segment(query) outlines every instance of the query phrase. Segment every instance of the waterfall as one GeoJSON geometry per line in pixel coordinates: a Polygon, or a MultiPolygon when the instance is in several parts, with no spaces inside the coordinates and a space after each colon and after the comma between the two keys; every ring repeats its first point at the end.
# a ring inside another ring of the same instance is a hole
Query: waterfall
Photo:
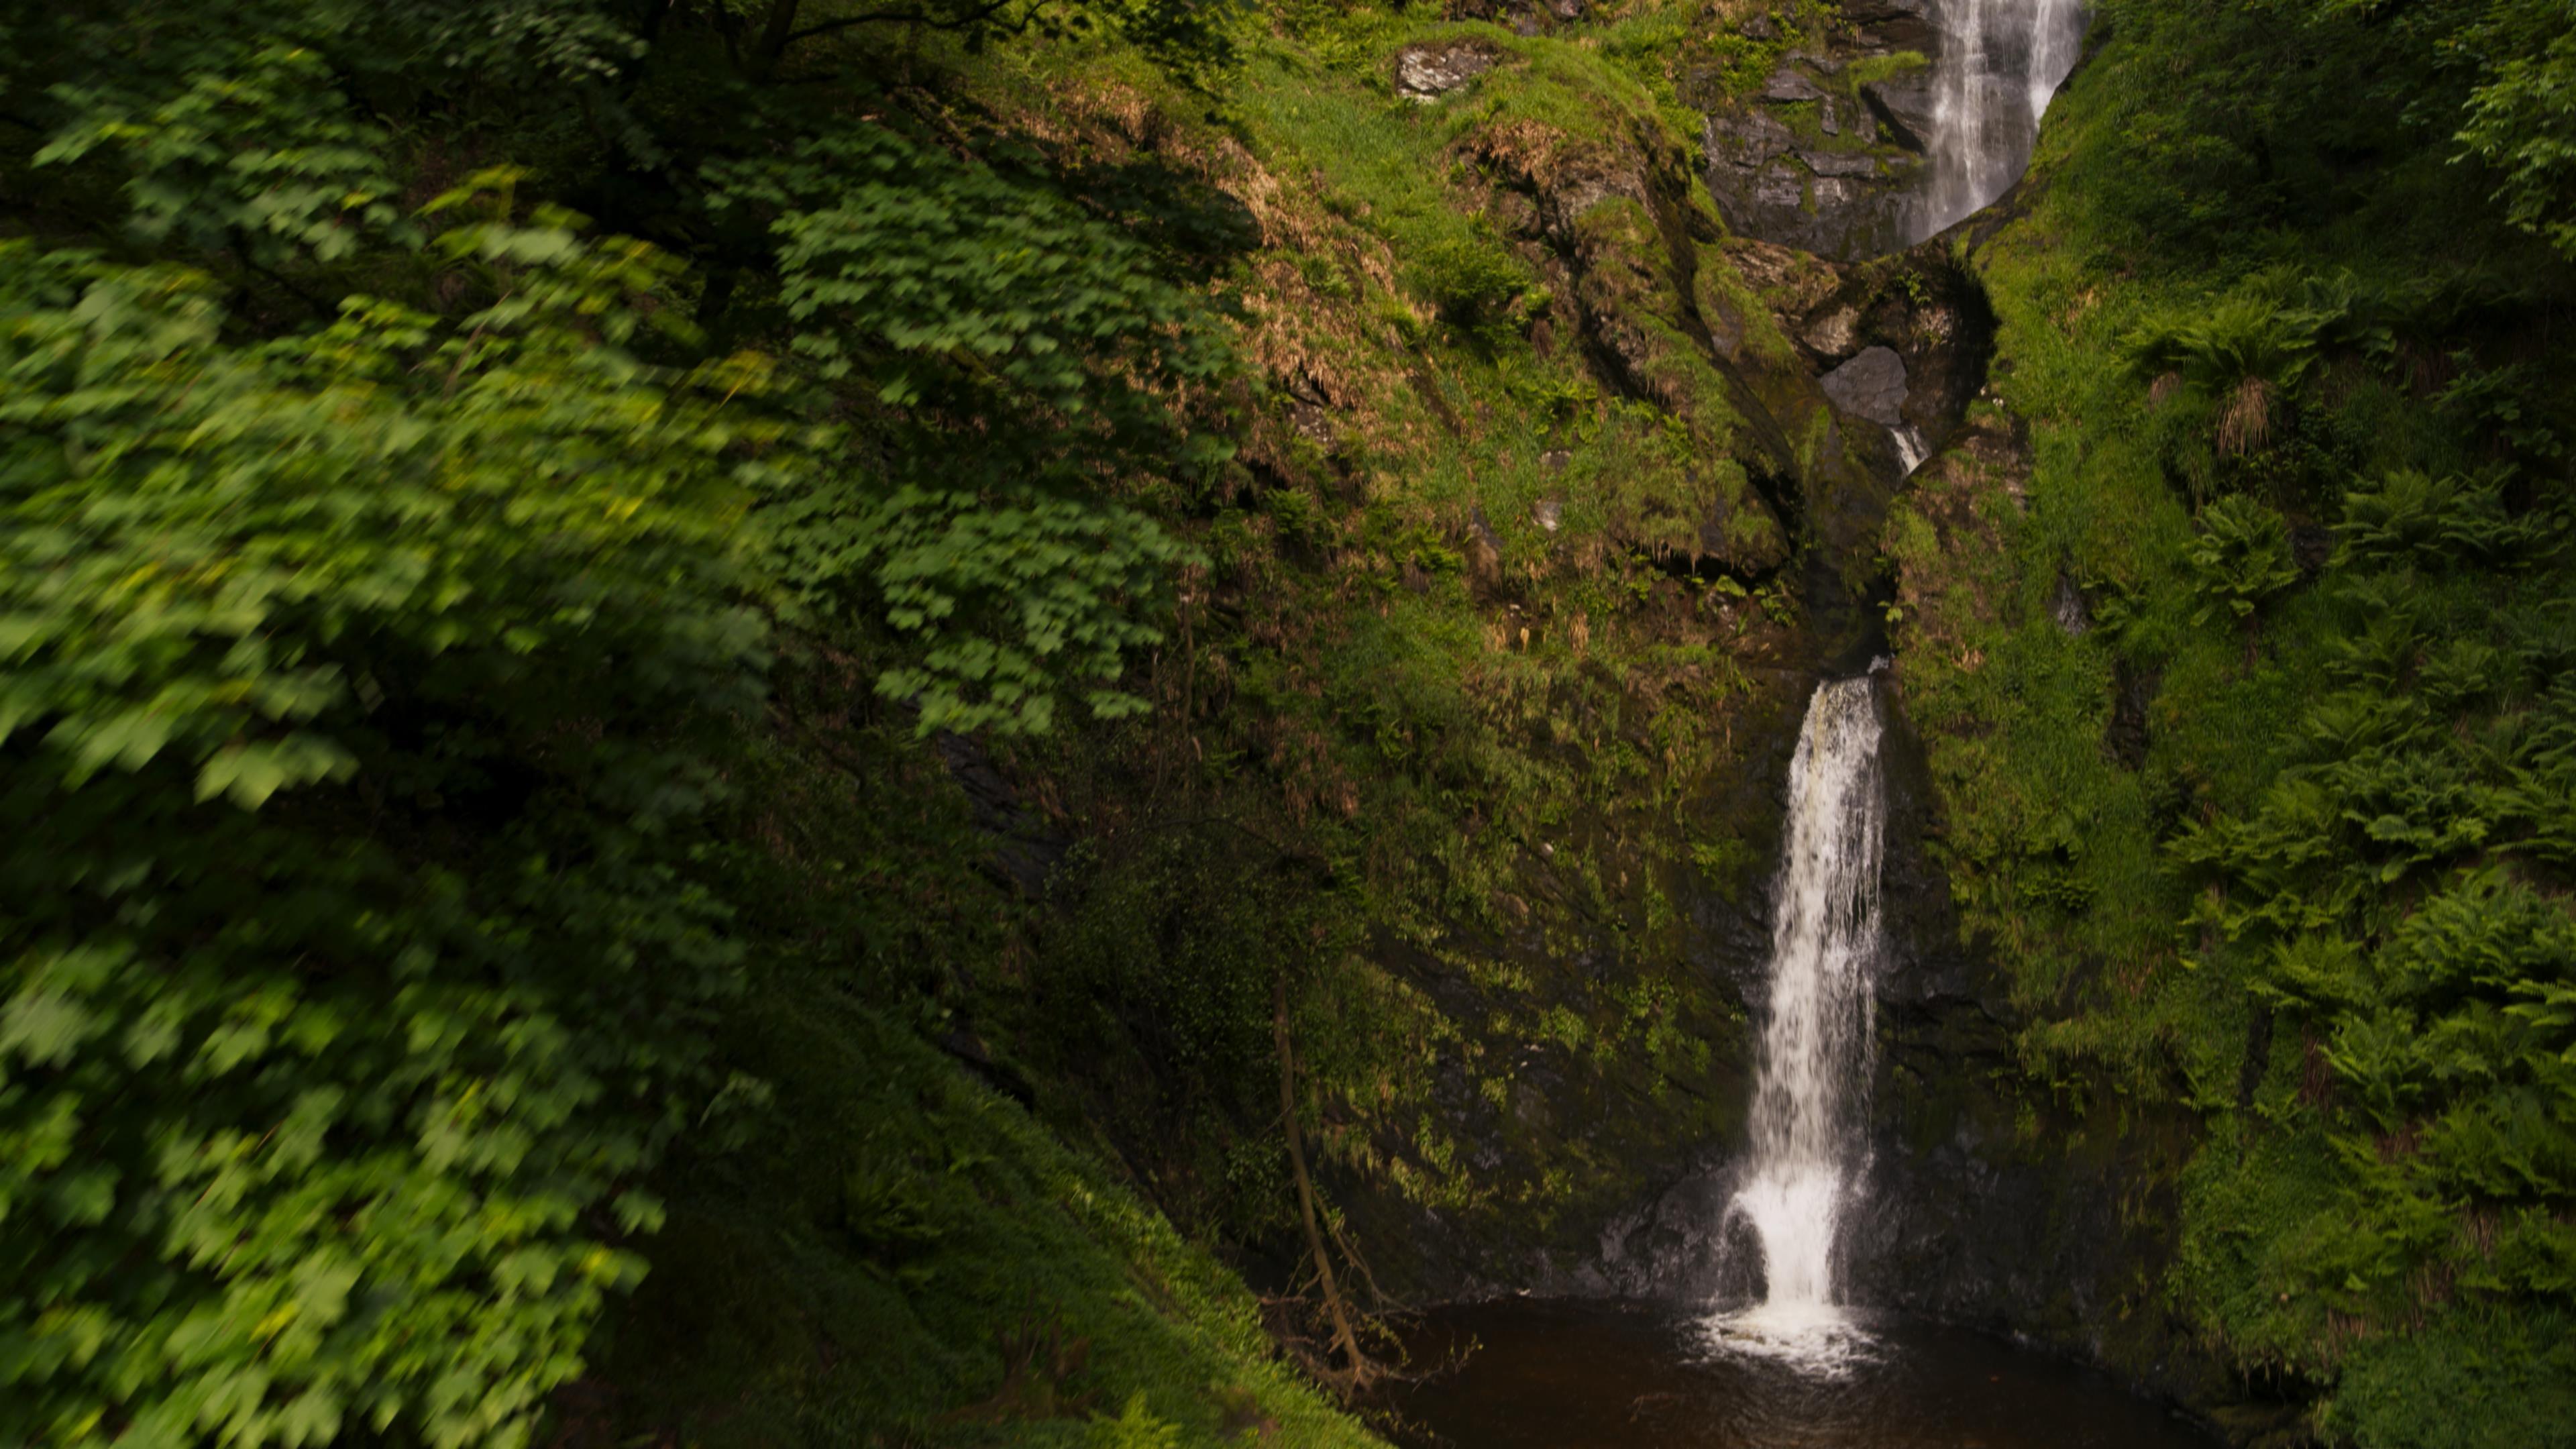
{"type": "Polygon", "coordinates": [[[1941,52],[1934,68],[1934,99],[1926,185],[1916,198],[1911,234],[1917,239],[1938,233],[1994,201],[2021,173],[2034,149],[2039,119],[2078,57],[2084,22],[2082,0],[1935,0],[1941,52]]]}
{"type": "Polygon", "coordinates": [[[1747,1222],[1760,1242],[1767,1292],[1762,1304],[1715,1320],[1718,1337],[1727,1345],[1828,1367],[1848,1356],[1856,1338],[1837,1305],[1833,1261],[1838,1222],[1861,1184],[1860,1091],[1867,1081],[1871,1040],[1871,979],[1880,941],[1880,873],[1884,809],[1879,760],[1881,727],[1872,679],[1865,677],[1820,685],[1811,700],[1791,767],[1786,847],[1778,881],[1770,970],[1771,981],[1751,1123],[1751,1153],[1728,1213],[1747,1222]]]}

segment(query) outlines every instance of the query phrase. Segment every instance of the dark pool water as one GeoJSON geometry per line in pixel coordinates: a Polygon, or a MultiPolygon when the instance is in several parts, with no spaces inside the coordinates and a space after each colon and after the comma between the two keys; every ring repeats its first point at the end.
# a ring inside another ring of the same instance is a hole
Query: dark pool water
{"type": "Polygon", "coordinates": [[[1392,1437],[1409,1449],[2214,1449],[2218,1441],[2099,1375],[1971,1333],[1896,1319],[1859,1319],[1852,1341],[1830,1366],[1741,1350],[1701,1318],[1653,1307],[1516,1300],[1438,1311],[1407,1335],[1418,1368],[1475,1345],[1458,1367],[1389,1393],[1385,1402],[1403,1418],[1392,1437]]]}

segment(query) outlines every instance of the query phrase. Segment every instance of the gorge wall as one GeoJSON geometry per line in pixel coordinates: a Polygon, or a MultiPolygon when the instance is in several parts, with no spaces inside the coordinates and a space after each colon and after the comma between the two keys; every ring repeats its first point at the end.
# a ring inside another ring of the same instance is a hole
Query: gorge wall
{"type": "MultiPolygon", "coordinates": [[[[2283,1222],[2288,1209],[2211,1209],[2212,1196],[2307,1184],[2323,1139],[2275,1128],[2336,1104],[2324,1035],[2283,1035],[2227,948],[2219,918],[2185,962],[2173,841],[2276,766],[2200,767],[2238,748],[2219,719],[2275,720],[2292,685],[2264,674],[2270,614],[2234,634],[2199,620],[2198,511],[2215,492],[2310,489],[2382,420],[2427,407],[2439,369],[2360,380],[2416,343],[2328,322],[2335,391],[2292,378],[2132,377],[2130,327],[2216,305],[2173,277],[2216,262],[2151,229],[2200,212],[2121,190],[2178,164],[2111,121],[2160,92],[2136,71],[2079,70],[2038,134],[2029,78],[2073,58],[2036,41],[1982,72],[1995,157],[2039,153],[2034,177],[1964,223],[1906,245],[1939,176],[1940,13],[1890,3],[1588,13],[1576,5],[1286,17],[1251,46],[1220,128],[1185,94],[1113,65],[1031,99],[1013,78],[991,89],[1099,173],[1169,165],[1205,189],[1196,234],[1241,237],[1241,446],[1220,486],[1156,503],[1197,546],[1166,636],[1135,668],[1149,713],[1038,739],[950,747],[979,827],[1008,841],[967,909],[998,938],[937,986],[938,1038],[952,1060],[1105,1156],[1172,1221],[1263,1288],[1276,1341],[1331,1363],[1307,1281],[1318,1237],[1363,1305],[1522,1292],[1704,1299],[1725,1291],[1723,1227],[1747,1136],[1790,759],[1814,684],[1888,658],[1886,890],[1863,1195],[1844,1239],[1850,1296],[2026,1339],[2174,1397],[2243,1438],[2294,1442],[2334,1413],[2322,1387],[2355,1362],[2412,1374],[2401,1333],[2352,1338],[2346,1298],[2284,1228],[2257,1265],[2227,1222],[2283,1222]],[[1310,1158],[1293,1174],[1279,1131],[1284,1092],[1310,1158]]],[[[2375,317],[2356,282],[2220,299],[2249,317],[2375,317]]],[[[2321,577],[2334,537],[2313,500],[2281,521],[2289,577],[2321,577]]]]}

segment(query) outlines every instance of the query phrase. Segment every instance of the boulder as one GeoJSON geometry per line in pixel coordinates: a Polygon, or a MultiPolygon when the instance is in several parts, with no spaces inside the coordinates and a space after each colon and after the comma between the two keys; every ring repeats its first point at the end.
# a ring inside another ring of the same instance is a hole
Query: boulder
{"type": "Polygon", "coordinates": [[[1907,369],[1901,357],[1891,348],[1880,346],[1864,350],[1820,379],[1820,386],[1830,401],[1844,410],[1891,429],[1904,425],[1902,410],[1908,391],[1907,369]]]}
{"type": "Polygon", "coordinates": [[[1400,93],[1419,102],[1427,102],[1464,86],[1499,63],[1499,52],[1491,43],[1479,40],[1419,43],[1405,47],[1396,57],[1395,86],[1400,93]]]}
{"type": "Polygon", "coordinates": [[[1859,312],[1849,304],[1828,309],[1801,331],[1800,340],[1818,355],[1829,360],[1847,359],[1859,350],[1859,312]]]}
{"type": "Polygon", "coordinates": [[[1825,93],[1811,78],[1795,68],[1783,67],[1770,78],[1761,94],[1763,98],[1770,101],[1790,103],[1823,99],[1825,93]]]}

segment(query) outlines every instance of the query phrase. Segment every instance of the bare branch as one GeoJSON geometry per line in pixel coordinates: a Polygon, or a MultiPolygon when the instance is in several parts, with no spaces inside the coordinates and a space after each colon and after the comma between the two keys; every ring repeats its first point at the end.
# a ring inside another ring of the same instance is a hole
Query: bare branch
{"type": "Polygon", "coordinates": [[[989,4],[960,16],[942,18],[924,10],[913,8],[870,11],[816,23],[794,31],[785,38],[789,43],[872,23],[900,23],[919,24],[935,29],[953,31],[970,29],[985,22],[1009,7],[1016,0],[993,0],[989,4]]]}

